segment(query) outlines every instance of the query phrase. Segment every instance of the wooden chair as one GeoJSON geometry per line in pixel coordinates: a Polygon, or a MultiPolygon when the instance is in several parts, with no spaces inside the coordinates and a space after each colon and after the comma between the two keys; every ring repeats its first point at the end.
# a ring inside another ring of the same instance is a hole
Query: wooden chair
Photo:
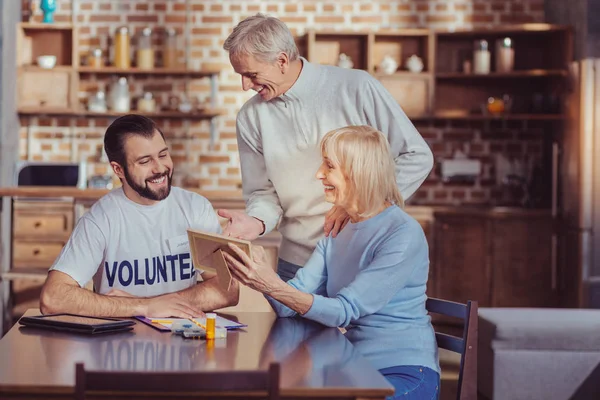
{"type": "Polygon", "coordinates": [[[461,355],[457,395],[457,400],[477,400],[477,345],[478,323],[478,305],[476,301],[469,301],[465,304],[433,298],[429,298],[426,303],[426,309],[431,313],[457,318],[463,320],[463,330],[462,337],[459,337],[439,332],[435,332],[438,347],[457,353],[461,355]]]}
{"type": "Polygon", "coordinates": [[[133,397],[172,398],[180,396],[198,398],[256,398],[272,400],[279,400],[280,365],[276,363],[270,364],[268,371],[233,371],[225,372],[221,371],[199,372],[169,372],[85,371],[83,363],[77,363],[76,370],[75,400],[85,400],[86,394],[96,397],[108,397],[112,398],[118,395],[128,398],[133,397]]]}

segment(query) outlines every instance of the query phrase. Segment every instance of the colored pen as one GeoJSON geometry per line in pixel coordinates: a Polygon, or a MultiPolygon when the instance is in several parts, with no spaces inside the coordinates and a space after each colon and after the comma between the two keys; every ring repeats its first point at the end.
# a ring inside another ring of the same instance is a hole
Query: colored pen
{"type": "Polygon", "coordinates": [[[206,327],[193,319],[190,319],[191,322],[192,320],[192,322],[206,331],[206,327]]]}

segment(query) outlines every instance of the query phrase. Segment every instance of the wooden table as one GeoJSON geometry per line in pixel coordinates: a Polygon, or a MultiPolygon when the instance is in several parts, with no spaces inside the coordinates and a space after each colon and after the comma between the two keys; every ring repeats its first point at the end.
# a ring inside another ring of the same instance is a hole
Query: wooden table
{"type": "MultiPolygon", "coordinates": [[[[393,388],[357,351],[339,330],[322,326],[303,319],[277,319],[273,313],[239,312],[228,315],[248,325],[245,329],[229,332],[227,339],[215,341],[214,349],[208,348],[203,340],[184,339],[176,335],[160,332],[138,321],[132,332],[95,336],[89,336],[14,326],[0,341],[0,399],[22,398],[69,399],[74,391],[75,363],[84,361],[86,369],[113,371],[176,371],[247,370],[266,369],[271,361],[281,362],[281,393],[284,398],[309,398],[382,399],[393,393],[393,388]]],[[[39,310],[28,310],[25,315],[38,315],[39,310]]]]}

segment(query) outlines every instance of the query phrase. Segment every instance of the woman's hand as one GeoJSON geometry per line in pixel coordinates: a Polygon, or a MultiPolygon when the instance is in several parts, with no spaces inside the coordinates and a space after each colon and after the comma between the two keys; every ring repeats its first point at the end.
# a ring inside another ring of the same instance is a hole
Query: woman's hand
{"type": "Polygon", "coordinates": [[[282,282],[273,269],[268,265],[265,251],[262,246],[252,245],[252,252],[253,260],[246,253],[233,243],[228,243],[230,249],[243,261],[241,262],[226,252],[223,252],[228,267],[236,279],[245,285],[259,292],[268,294],[273,290],[282,282]]]}

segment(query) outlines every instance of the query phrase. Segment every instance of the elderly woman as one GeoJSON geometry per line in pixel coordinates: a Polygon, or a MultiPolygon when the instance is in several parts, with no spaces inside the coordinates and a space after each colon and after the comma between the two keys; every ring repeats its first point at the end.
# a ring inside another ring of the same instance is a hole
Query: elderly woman
{"type": "Polygon", "coordinates": [[[439,365],[434,331],[425,307],[429,264],[428,247],[424,233],[419,223],[405,212],[395,177],[394,164],[386,138],[382,133],[368,126],[348,126],[327,133],[321,143],[322,163],[316,175],[322,182],[326,200],[344,209],[351,219],[336,237],[329,236],[321,240],[305,266],[287,283],[280,279],[267,263],[262,248],[258,248],[252,261],[236,246],[230,245],[242,262],[227,254],[226,261],[235,278],[244,284],[265,294],[279,317],[300,315],[328,326],[347,328],[346,336],[365,357],[392,383],[396,390],[394,399],[434,399],[438,397],[439,379],[439,365]]]}

